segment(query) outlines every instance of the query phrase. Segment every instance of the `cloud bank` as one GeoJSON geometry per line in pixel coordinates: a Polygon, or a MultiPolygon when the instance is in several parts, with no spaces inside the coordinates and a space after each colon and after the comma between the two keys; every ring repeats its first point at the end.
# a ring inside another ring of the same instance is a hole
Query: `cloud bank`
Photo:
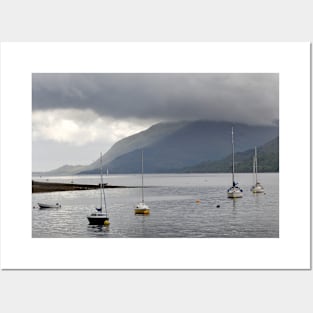
{"type": "Polygon", "coordinates": [[[33,85],[32,89],[33,103],[33,111],[69,109],[82,110],[89,110],[101,117],[120,120],[136,121],[151,120],[159,121],[176,120],[188,120],[205,119],[219,121],[230,121],[251,124],[271,124],[279,118],[279,75],[274,73],[234,74],[218,74],[202,73],[188,74],[144,73],[70,74],[39,73],[33,75],[33,85]]]}

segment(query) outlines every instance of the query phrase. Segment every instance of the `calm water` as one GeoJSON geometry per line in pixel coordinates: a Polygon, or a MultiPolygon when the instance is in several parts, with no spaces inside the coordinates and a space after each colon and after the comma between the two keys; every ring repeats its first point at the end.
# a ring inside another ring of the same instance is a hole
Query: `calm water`
{"type": "MultiPolygon", "coordinates": [[[[99,204],[99,190],[74,191],[33,194],[32,225],[32,234],[34,238],[61,237],[155,237],[243,237],[259,238],[270,237],[279,237],[279,174],[259,174],[259,179],[265,189],[265,194],[253,194],[249,191],[253,182],[251,174],[236,174],[236,180],[244,191],[244,197],[240,199],[228,199],[225,193],[231,182],[231,174],[145,174],[145,202],[150,206],[150,216],[135,216],[133,208],[141,198],[141,188],[105,189],[110,220],[110,226],[89,226],[86,216],[99,204]],[[52,209],[38,210],[38,202],[51,203],[60,202],[63,206],[59,209],[52,209]],[[195,202],[200,199],[200,203],[195,202]]],[[[104,177],[104,181],[114,185],[137,186],[141,184],[141,175],[113,175],[104,177]]],[[[99,183],[99,176],[73,176],[69,177],[49,177],[50,181],[85,183],[99,183]]]]}

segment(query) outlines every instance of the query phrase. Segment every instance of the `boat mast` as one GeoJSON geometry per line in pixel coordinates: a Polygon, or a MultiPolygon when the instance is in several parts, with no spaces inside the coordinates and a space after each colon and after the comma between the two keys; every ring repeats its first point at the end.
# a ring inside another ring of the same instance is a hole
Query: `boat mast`
{"type": "Polygon", "coordinates": [[[107,214],[107,210],[106,201],[105,194],[103,186],[104,186],[103,180],[102,165],[102,152],[100,155],[100,167],[101,183],[101,190],[100,194],[101,200],[101,210],[102,208],[102,195],[103,197],[105,210],[107,214]]]}
{"type": "Polygon", "coordinates": [[[257,179],[257,149],[255,146],[255,176],[256,184],[258,180],[257,179]]]}
{"type": "Polygon", "coordinates": [[[144,203],[144,196],[143,183],[144,183],[143,178],[143,170],[144,172],[143,163],[143,149],[142,152],[142,203],[144,203]]]}
{"type": "Polygon", "coordinates": [[[255,174],[255,154],[253,157],[253,182],[254,184],[255,174]]]}
{"type": "Polygon", "coordinates": [[[232,156],[233,154],[232,161],[232,176],[233,186],[235,182],[234,177],[234,170],[235,172],[234,166],[235,168],[234,159],[234,137],[233,126],[232,129],[232,156]]]}
{"type": "Polygon", "coordinates": [[[100,207],[102,211],[102,186],[103,188],[102,183],[102,153],[100,153],[100,207]]]}

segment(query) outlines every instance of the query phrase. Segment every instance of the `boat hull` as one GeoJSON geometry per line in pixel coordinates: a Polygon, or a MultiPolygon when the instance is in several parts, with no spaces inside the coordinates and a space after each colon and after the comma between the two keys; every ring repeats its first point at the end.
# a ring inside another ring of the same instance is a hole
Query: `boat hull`
{"type": "Polygon", "coordinates": [[[55,205],[51,204],[48,204],[38,203],[39,208],[42,209],[56,208],[60,208],[62,206],[59,204],[53,204],[55,205]]]}
{"type": "Polygon", "coordinates": [[[236,187],[234,187],[230,188],[227,192],[228,199],[229,198],[239,198],[243,197],[243,192],[240,188],[236,187]]]}
{"type": "Polygon", "coordinates": [[[89,222],[90,225],[103,225],[108,224],[109,220],[109,218],[107,217],[96,217],[88,216],[87,218],[89,222]]]}
{"type": "Polygon", "coordinates": [[[252,187],[251,189],[252,193],[264,193],[264,188],[257,186],[259,187],[252,187]]]}
{"type": "Polygon", "coordinates": [[[148,215],[150,214],[150,210],[148,209],[135,209],[134,211],[136,215],[148,215]]]}
{"type": "Polygon", "coordinates": [[[137,216],[137,214],[140,215],[148,215],[150,214],[150,210],[148,206],[145,203],[141,202],[135,207],[134,211],[137,216]]]}
{"type": "Polygon", "coordinates": [[[243,197],[243,193],[242,192],[236,193],[237,192],[232,193],[228,192],[227,194],[228,198],[242,198],[243,197]]]}

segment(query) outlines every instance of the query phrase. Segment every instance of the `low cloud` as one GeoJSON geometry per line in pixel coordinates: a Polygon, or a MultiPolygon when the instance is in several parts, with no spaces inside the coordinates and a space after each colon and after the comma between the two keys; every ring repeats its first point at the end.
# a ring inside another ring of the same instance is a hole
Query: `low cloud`
{"type": "Polygon", "coordinates": [[[108,117],[102,117],[90,110],[62,109],[54,109],[56,110],[37,111],[33,112],[32,118],[33,130],[33,141],[48,140],[63,143],[71,144],[77,146],[81,146],[98,141],[104,144],[110,145],[123,138],[146,129],[150,125],[146,123],[140,123],[132,121],[112,119],[108,117]]]}
{"type": "Polygon", "coordinates": [[[120,120],[176,120],[205,119],[219,121],[230,121],[251,124],[272,124],[279,116],[278,90],[279,82],[279,74],[179,74],[151,73],[143,74],[122,74],[33,74],[33,111],[57,109],[63,109],[90,110],[98,116],[120,120]]]}

